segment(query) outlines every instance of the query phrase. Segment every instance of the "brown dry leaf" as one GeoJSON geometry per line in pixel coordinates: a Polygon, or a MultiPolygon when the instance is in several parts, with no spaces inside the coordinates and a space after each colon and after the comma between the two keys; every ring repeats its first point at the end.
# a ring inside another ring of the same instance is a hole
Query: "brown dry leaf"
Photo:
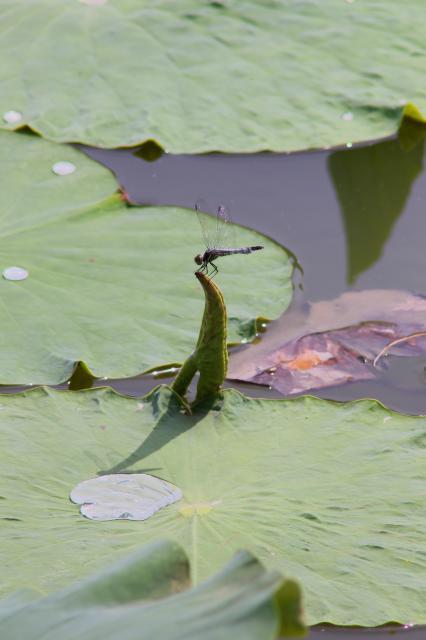
{"type": "Polygon", "coordinates": [[[356,292],[348,292],[333,300],[310,303],[295,304],[276,321],[270,324],[267,332],[260,342],[232,355],[230,359],[228,378],[270,386],[287,395],[354,381],[374,378],[381,367],[385,366],[385,354],[406,356],[426,353],[426,297],[399,290],[367,290],[356,292]],[[391,343],[402,338],[407,338],[394,345],[391,343]],[[375,358],[377,370],[373,365],[375,358]]]}

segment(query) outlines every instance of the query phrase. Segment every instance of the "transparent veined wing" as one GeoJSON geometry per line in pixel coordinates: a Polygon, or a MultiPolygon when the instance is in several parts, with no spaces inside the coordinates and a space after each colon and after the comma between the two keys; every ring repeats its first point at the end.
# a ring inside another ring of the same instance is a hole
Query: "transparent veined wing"
{"type": "Polygon", "coordinates": [[[212,249],[216,249],[235,246],[235,229],[228,208],[221,204],[216,209],[212,207],[203,199],[198,199],[195,205],[195,208],[201,228],[204,241],[206,248],[212,249]]]}

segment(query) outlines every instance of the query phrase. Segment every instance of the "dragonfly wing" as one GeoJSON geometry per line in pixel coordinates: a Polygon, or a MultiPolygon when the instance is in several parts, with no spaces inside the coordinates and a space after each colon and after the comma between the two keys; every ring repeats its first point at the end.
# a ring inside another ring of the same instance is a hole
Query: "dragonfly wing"
{"type": "Polygon", "coordinates": [[[216,226],[215,243],[213,248],[217,249],[231,247],[235,246],[235,228],[232,222],[232,219],[228,208],[223,205],[219,205],[216,216],[216,226]]]}
{"type": "Polygon", "coordinates": [[[235,245],[234,239],[235,235],[235,229],[228,209],[224,205],[220,205],[214,214],[213,209],[208,205],[204,199],[198,199],[195,205],[195,208],[202,231],[204,242],[207,248],[212,249],[219,249],[225,247],[231,247],[235,245]]]}
{"type": "Polygon", "coordinates": [[[214,244],[216,237],[216,219],[213,215],[208,215],[209,211],[209,207],[204,199],[198,199],[195,205],[195,209],[200,225],[204,242],[206,248],[212,248],[214,244]]]}

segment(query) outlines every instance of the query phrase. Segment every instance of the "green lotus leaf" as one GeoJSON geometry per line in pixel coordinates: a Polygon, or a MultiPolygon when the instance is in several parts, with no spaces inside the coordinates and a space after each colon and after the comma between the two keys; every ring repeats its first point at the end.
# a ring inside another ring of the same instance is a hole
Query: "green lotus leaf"
{"type": "Polygon", "coordinates": [[[195,585],[218,570],[240,549],[247,549],[268,566],[302,583],[309,624],[324,621],[347,625],[378,625],[389,621],[425,623],[424,586],[426,559],[424,552],[425,498],[426,418],[401,416],[370,400],[341,404],[310,398],[291,400],[253,400],[228,389],[212,408],[185,416],[177,396],[164,386],[142,399],[127,399],[107,389],[68,393],[39,389],[20,396],[1,397],[2,428],[0,434],[2,590],[6,593],[28,587],[51,592],[87,575],[144,543],[166,537],[181,544],[190,558],[192,577],[195,585]],[[68,495],[78,483],[105,473],[149,473],[180,487],[183,499],[164,508],[143,522],[127,521],[98,522],[84,518],[68,495]]]}
{"type": "MultiPolygon", "coordinates": [[[[396,0],[379,0],[369,3],[335,0],[306,2],[250,0],[236,3],[163,0],[160,4],[137,0],[3,0],[1,7],[0,114],[5,114],[4,126],[15,127],[26,124],[53,141],[79,141],[102,147],[128,146],[154,139],[169,152],[189,153],[219,150],[230,152],[268,150],[283,151],[324,146],[380,137],[395,132],[405,103],[410,100],[424,110],[426,103],[426,89],[424,85],[424,43],[426,36],[423,0],[410,0],[408,6],[396,0]]],[[[422,117],[418,108],[410,105],[409,116],[422,117]]]]}
{"type": "MultiPolygon", "coordinates": [[[[127,207],[117,195],[105,198],[114,188],[114,180],[109,172],[74,149],[45,141],[33,135],[2,132],[0,150],[2,203],[0,209],[0,272],[11,266],[19,266],[29,271],[29,277],[19,283],[0,278],[1,313],[0,318],[0,383],[58,383],[69,378],[77,362],[84,361],[96,376],[126,377],[165,363],[183,361],[195,346],[204,304],[203,293],[193,274],[196,267],[192,257],[203,248],[200,227],[193,211],[175,208],[127,207]],[[52,164],[62,160],[71,162],[77,167],[72,175],[59,176],[52,173],[52,164]]],[[[239,341],[258,315],[277,316],[286,308],[291,298],[291,268],[288,255],[280,246],[252,231],[240,227],[237,236],[242,245],[263,243],[266,249],[251,256],[234,256],[222,258],[218,280],[224,292],[231,318],[229,341],[239,341]]]]}
{"type": "MultiPolygon", "coordinates": [[[[0,186],[1,190],[0,223],[1,251],[3,252],[7,244],[14,241],[16,235],[50,223],[84,212],[111,195],[117,188],[117,183],[112,173],[71,146],[51,144],[28,132],[13,133],[0,131],[0,186]],[[72,174],[61,176],[54,173],[53,166],[60,162],[67,162],[75,166],[75,170],[72,174]]],[[[39,253],[48,248],[48,238],[45,244],[40,244],[39,253]]],[[[16,263],[1,262],[0,272],[6,267],[16,263]]]]}
{"type": "Polygon", "coordinates": [[[184,399],[189,386],[197,370],[199,374],[196,395],[191,407],[213,401],[219,393],[226,376],[228,364],[227,335],[227,314],[222,293],[212,279],[203,273],[197,271],[196,276],[204,290],[205,298],[205,306],[198,339],[195,350],[190,354],[183,364],[172,385],[172,390],[184,399]]]}
{"type": "Polygon", "coordinates": [[[0,602],[0,632],[3,640],[32,640],[60,638],[66,640],[81,638],[88,640],[114,640],[124,637],[128,640],[138,640],[142,637],[168,640],[191,639],[221,640],[229,637],[247,640],[273,640],[283,630],[293,637],[304,635],[304,628],[300,620],[300,589],[293,581],[284,581],[278,572],[267,572],[252,555],[241,551],[215,576],[200,586],[189,589],[189,564],[185,553],[176,543],[160,541],[146,546],[139,552],[81,583],[49,597],[36,600],[33,594],[17,594],[0,602]]]}

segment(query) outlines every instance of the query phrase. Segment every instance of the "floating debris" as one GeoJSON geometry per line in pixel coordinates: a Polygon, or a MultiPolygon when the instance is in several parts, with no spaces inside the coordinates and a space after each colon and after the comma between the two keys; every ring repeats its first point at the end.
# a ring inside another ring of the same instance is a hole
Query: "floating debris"
{"type": "Polygon", "coordinates": [[[386,369],[384,357],[388,353],[401,357],[419,356],[426,353],[426,298],[399,290],[380,290],[379,289],[344,293],[336,299],[310,303],[303,312],[296,308],[290,310],[277,320],[259,344],[253,344],[231,356],[228,379],[270,386],[285,395],[308,392],[353,381],[371,380],[377,377],[377,368],[386,369]]]}
{"type": "Polygon", "coordinates": [[[28,278],[29,273],[26,269],[19,267],[15,266],[11,266],[3,270],[2,274],[4,279],[12,281],[19,281],[28,278]]]}

